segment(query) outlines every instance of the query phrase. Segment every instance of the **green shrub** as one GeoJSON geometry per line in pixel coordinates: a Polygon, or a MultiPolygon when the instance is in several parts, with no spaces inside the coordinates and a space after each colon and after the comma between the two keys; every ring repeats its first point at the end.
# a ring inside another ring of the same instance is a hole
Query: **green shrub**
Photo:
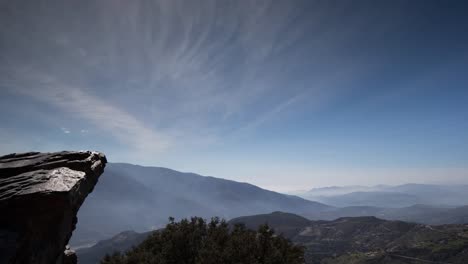
{"type": "Polygon", "coordinates": [[[176,223],[172,217],[166,228],[154,233],[141,244],[124,254],[116,253],[112,255],[107,255],[101,260],[101,264],[229,264],[304,264],[303,248],[293,244],[288,240],[280,236],[275,235],[274,231],[266,225],[260,226],[257,231],[248,230],[242,224],[231,227],[223,220],[214,217],[209,223],[202,218],[194,217],[189,220],[185,219],[176,223]]]}

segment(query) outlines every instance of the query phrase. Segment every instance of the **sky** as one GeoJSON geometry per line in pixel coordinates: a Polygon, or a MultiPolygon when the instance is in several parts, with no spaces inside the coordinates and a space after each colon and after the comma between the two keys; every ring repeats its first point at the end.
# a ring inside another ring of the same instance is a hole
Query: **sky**
{"type": "Polygon", "coordinates": [[[104,152],[110,161],[163,167],[251,183],[271,190],[288,191],[333,185],[425,183],[468,184],[468,5],[465,1],[401,0],[315,1],[157,0],[44,1],[0,0],[0,155],[25,151],[96,150],[104,152]]]}

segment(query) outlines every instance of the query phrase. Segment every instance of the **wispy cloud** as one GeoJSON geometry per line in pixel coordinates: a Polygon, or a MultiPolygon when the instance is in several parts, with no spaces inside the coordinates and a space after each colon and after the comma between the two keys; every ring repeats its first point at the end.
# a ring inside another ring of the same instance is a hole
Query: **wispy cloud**
{"type": "MultiPolygon", "coordinates": [[[[301,142],[319,141],[340,141],[357,144],[356,151],[342,159],[330,154],[323,160],[344,162],[351,156],[362,156],[365,147],[374,147],[372,140],[390,141],[377,132],[392,131],[392,121],[406,119],[405,115],[414,108],[400,108],[400,98],[420,104],[425,91],[414,91],[408,94],[409,89],[427,89],[428,84],[435,85],[434,65],[463,76],[466,56],[456,51],[465,40],[456,32],[463,24],[458,16],[445,20],[438,10],[421,9],[419,5],[381,1],[375,5],[363,1],[333,5],[328,1],[297,0],[293,1],[263,0],[133,0],[67,1],[59,0],[37,1],[0,1],[0,109],[2,150],[28,149],[47,150],[96,146],[110,155],[118,155],[121,161],[142,162],[141,157],[150,157],[149,165],[163,159],[179,166],[182,159],[187,169],[205,166],[206,171],[213,171],[213,164],[228,159],[234,162],[228,166],[220,166],[219,175],[243,174],[231,168],[247,166],[243,153],[226,158],[233,149],[257,153],[253,167],[270,168],[265,173],[263,185],[272,184],[272,172],[296,172],[284,165],[299,157],[281,157],[281,161],[259,164],[257,157],[273,158],[271,152],[251,143],[261,143],[266,128],[283,129],[283,122],[290,124],[297,119],[297,128],[303,130],[301,142]],[[442,62],[447,49],[457,62],[450,67],[442,62]],[[429,34],[448,41],[423,45],[429,34]],[[395,102],[382,113],[374,110],[385,106],[390,101],[395,102]],[[323,128],[312,134],[315,120],[323,128]],[[271,169],[271,163],[278,163],[277,168],[271,169]],[[421,76],[423,67],[428,76],[421,76]]],[[[286,144],[285,148],[308,149],[300,158],[310,159],[323,157],[323,151],[342,152],[344,147],[323,147],[317,148],[286,144]]],[[[453,145],[462,149],[466,137],[457,134],[465,128],[461,121],[452,128],[458,132],[444,135],[461,142],[453,145]]],[[[465,84],[465,79],[439,78],[440,87],[465,84]]],[[[273,149],[281,148],[282,134],[264,138],[273,149]]],[[[443,135],[429,136],[422,132],[424,141],[420,148],[431,146],[443,135]]],[[[409,118],[406,124],[398,128],[410,132],[412,124],[432,117],[420,115],[418,120],[409,118]]],[[[435,161],[456,148],[448,148],[447,153],[433,152],[426,159],[435,161]]],[[[466,109],[461,107],[450,112],[451,118],[461,117],[466,109]]],[[[319,176],[325,179],[339,178],[349,172],[345,169],[343,174],[319,176]]],[[[313,168],[308,166],[301,175],[308,177],[313,168]]],[[[467,151],[458,151],[460,164],[467,151]]],[[[402,132],[395,140],[408,139],[402,132]]],[[[432,107],[430,102],[413,107],[432,107]]],[[[435,127],[450,127],[437,121],[435,127]]],[[[390,143],[383,148],[386,152],[392,147],[390,143]]],[[[284,127],[286,133],[294,128],[284,127]]]]}
{"type": "MultiPolygon", "coordinates": [[[[126,145],[130,149],[134,149],[141,153],[148,154],[159,153],[170,145],[170,140],[167,136],[157,132],[150,128],[142,122],[122,109],[115,106],[96,96],[86,93],[83,88],[74,86],[60,81],[48,75],[29,70],[18,72],[17,78],[10,79],[6,87],[14,87],[13,91],[36,99],[59,108],[66,115],[82,118],[89,122],[126,145]]],[[[68,128],[60,127],[63,133],[67,134],[72,133],[68,128]]],[[[81,133],[87,133],[87,130],[81,130],[81,133]]]]}
{"type": "MultiPolygon", "coordinates": [[[[20,14],[10,13],[3,18],[10,29],[2,28],[2,34],[7,41],[5,53],[0,57],[4,63],[0,66],[1,84],[9,89],[59,107],[65,111],[90,121],[95,125],[113,135],[121,141],[139,149],[165,149],[173,142],[170,138],[176,137],[178,142],[213,142],[226,131],[245,126],[256,127],[286,106],[296,102],[283,94],[281,85],[287,78],[287,71],[279,59],[286,49],[304,37],[304,25],[292,27],[301,10],[300,6],[274,1],[244,1],[226,2],[210,0],[202,1],[176,1],[102,1],[94,3],[83,3],[63,7],[63,17],[56,12],[59,7],[54,5],[37,7],[25,6],[21,15],[28,18],[18,23],[14,18],[20,14]],[[33,23],[36,27],[35,32],[28,32],[26,28],[33,23]],[[72,23],[75,12],[81,23],[72,23]],[[91,10],[97,10],[91,14],[82,10],[91,10]],[[39,15],[27,16],[28,11],[39,15]],[[26,30],[27,34],[17,34],[26,30]],[[259,103],[266,104],[259,108],[259,103]]],[[[291,87],[293,94],[303,94],[301,90],[291,87]]]]}
{"type": "Polygon", "coordinates": [[[70,130],[64,127],[59,128],[61,129],[63,133],[68,134],[72,133],[71,132],[70,130]]]}
{"type": "MultiPolygon", "coordinates": [[[[287,1],[218,1],[214,0],[194,1],[122,1],[107,0],[96,2],[81,2],[68,5],[31,5],[13,9],[1,19],[8,28],[2,28],[5,51],[0,57],[0,86],[60,108],[65,112],[83,118],[128,146],[144,152],[161,151],[173,146],[214,142],[228,134],[238,134],[257,129],[280,113],[300,103],[319,108],[331,97],[339,95],[341,87],[334,82],[346,83],[351,75],[337,75],[351,66],[343,63],[335,66],[333,50],[342,43],[320,27],[327,19],[327,5],[314,4],[313,15],[303,19],[307,0],[294,5],[287,1]],[[315,76],[308,76],[309,68],[315,69],[315,76]],[[26,19],[19,21],[15,18],[21,15],[26,19]],[[35,29],[33,33],[28,29],[32,24],[35,29]]],[[[354,30],[351,25],[346,29],[354,30]]]]}

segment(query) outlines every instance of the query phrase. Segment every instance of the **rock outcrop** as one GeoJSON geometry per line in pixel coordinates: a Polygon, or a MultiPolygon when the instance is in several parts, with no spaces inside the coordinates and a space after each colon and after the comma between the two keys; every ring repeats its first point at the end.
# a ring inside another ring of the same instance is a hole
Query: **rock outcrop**
{"type": "Polygon", "coordinates": [[[0,157],[0,263],[17,264],[35,263],[42,264],[51,264],[76,263],[76,255],[66,247],[77,222],[77,212],[87,196],[93,189],[104,169],[106,162],[106,156],[97,152],[81,151],[76,152],[39,153],[35,152],[8,155],[0,157]]]}

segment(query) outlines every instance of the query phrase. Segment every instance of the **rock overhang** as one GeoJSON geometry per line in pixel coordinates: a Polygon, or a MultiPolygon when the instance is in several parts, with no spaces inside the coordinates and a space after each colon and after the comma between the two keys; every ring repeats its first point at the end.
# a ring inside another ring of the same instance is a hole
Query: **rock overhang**
{"type": "Polygon", "coordinates": [[[68,251],[64,254],[65,247],[69,240],[77,222],[76,215],[85,198],[93,189],[103,171],[107,161],[104,154],[92,151],[62,151],[64,152],[46,153],[33,152],[23,153],[15,153],[0,157],[0,229],[0,263],[62,263],[76,258],[68,251]]]}

